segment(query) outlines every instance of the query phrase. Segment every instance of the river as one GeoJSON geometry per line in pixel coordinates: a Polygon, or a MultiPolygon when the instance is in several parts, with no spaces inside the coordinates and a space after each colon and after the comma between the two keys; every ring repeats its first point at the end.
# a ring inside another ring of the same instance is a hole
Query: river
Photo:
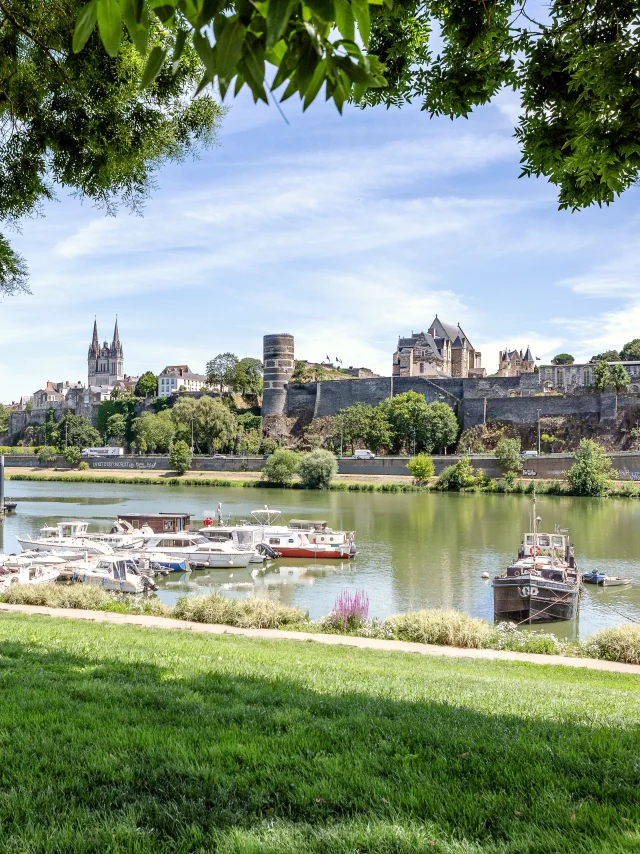
{"type": "MultiPolygon", "coordinates": [[[[153,511],[185,511],[199,521],[221,501],[225,519],[248,519],[252,509],[266,505],[282,510],[283,518],[323,518],[334,528],[356,531],[358,557],[349,561],[279,561],[254,579],[245,571],[202,570],[182,577],[175,573],[161,580],[160,599],[171,605],[179,596],[221,591],[230,596],[264,595],[307,610],[313,619],[331,612],[336,596],[343,590],[365,590],[370,600],[370,615],[382,617],[412,609],[440,607],[454,608],[492,621],[493,615],[492,583],[481,578],[483,571],[495,575],[515,556],[524,531],[530,529],[531,499],[527,495],[383,494],[231,488],[152,486],[121,484],[76,484],[8,481],[6,498],[19,501],[17,512],[0,523],[0,554],[20,551],[16,536],[35,533],[42,525],[70,519],[85,519],[93,525],[107,530],[120,512],[153,511]]],[[[547,624],[546,629],[562,637],[584,637],[603,627],[640,621],[640,501],[618,499],[586,499],[546,496],[537,505],[546,531],[556,524],[570,529],[579,564],[584,571],[597,567],[611,574],[630,575],[635,585],[631,587],[602,590],[590,586],[583,592],[577,624],[547,624]]]]}

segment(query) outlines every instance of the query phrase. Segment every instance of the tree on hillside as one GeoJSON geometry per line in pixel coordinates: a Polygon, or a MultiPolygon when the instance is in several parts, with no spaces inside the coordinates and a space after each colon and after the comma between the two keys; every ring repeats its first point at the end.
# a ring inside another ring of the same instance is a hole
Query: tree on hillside
{"type": "Polygon", "coordinates": [[[195,399],[188,397],[180,397],[170,411],[169,409],[171,419],[175,426],[176,432],[176,439],[185,440],[190,447],[198,448],[198,439],[195,426],[197,403],[195,399]]]}
{"type": "Polygon", "coordinates": [[[237,423],[235,417],[223,403],[208,396],[204,396],[196,401],[195,413],[196,417],[195,424],[199,439],[207,445],[208,452],[225,450],[231,447],[237,432],[237,423]]]}
{"type": "Polygon", "coordinates": [[[597,355],[592,357],[590,361],[593,363],[598,362],[604,360],[608,362],[620,360],[620,352],[613,350],[609,350],[597,355]]]}
{"type": "Polygon", "coordinates": [[[114,438],[120,442],[124,439],[126,432],[126,417],[121,413],[116,413],[107,418],[107,425],[105,435],[106,439],[114,438]]]}
{"type": "Polygon", "coordinates": [[[500,468],[503,475],[508,477],[520,473],[522,469],[522,462],[520,454],[521,444],[519,438],[506,438],[499,441],[496,446],[495,453],[500,468]]]}
{"type": "Polygon", "coordinates": [[[429,453],[436,449],[443,450],[455,442],[459,431],[459,427],[455,412],[444,402],[433,402],[427,406],[422,434],[422,444],[429,453]]]}
{"type": "Polygon", "coordinates": [[[393,429],[388,417],[387,410],[380,406],[372,407],[366,425],[364,440],[367,448],[376,454],[382,448],[386,448],[391,446],[393,439],[393,429]]]}
{"type": "Polygon", "coordinates": [[[142,452],[157,453],[163,453],[169,451],[176,433],[176,429],[169,410],[156,414],[146,412],[134,421],[134,432],[137,446],[142,452]]]}
{"type": "Polygon", "coordinates": [[[96,422],[97,428],[105,438],[109,438],[109,429],[108,425],[110,417],[115,414],[119,414],[123,415],[126,425],[125,434],[125,441],[130,442],[134,439],[133,430],[133,422],[136,416],[136,412],[139,402],[136,398],[129,396],[123,396],[115,400],[110,400],[104,401],[99,405],[96,422]]]}
{"type": "MultiPolygon", "coordinates": [[[[521,149],[524,175],[545,176],[559,187],[560,208],[578,208],[593,204],[608,204],[637,180],[640,166],[636,145],[639,134],[637,58],[640,38],[637,25],[638,4],[624,0],[586,0],[579,6],[566,0],[551,0],[536,21],[537,7],[525,0],[495,0],[491,2],[392,0],[371,6],[366,2],[321,3],[316,0],[294,0],[286,4],[273,0],[247,5],[239,0],[226,4],[146,0],[121,5],[114,0],[100,0],[100,6],[110,9],[100,20],[100,35],[108,53],[116,54],[121,42],[127,47],[129,36],[146,57],[149,22],[160,22],[179,36],[176,50],[157,45],[149,52],[142,83],[148,84],[168,67],[175,68],[183,46],[194,45],[206,69],[199,88],[215,80],[223,98],[229,89],[236,95],[246,84],[255,98],[267,102],[266,80],[272,80],[264,61],[278,68],[269,89],[284,87],[283,99],[298,93],[306,109],[323,88],[340,110],[345,100],[394,106],[417,100],[426,115],[467,116],[474,108],[490,101],[506,87],[517,90],[521,106],[516,133],[521,149]],[[123,41],[122,17],[128,34],[123,41]]],[[[96,21],[96,3],[91,0],[79,15],[74,39],[77,50],[91,34],[96,21]]]]}
{"type": "Polygon", "coordinates": [[[640,338],[636,338],[626,344],[622,349],[620,353],[620,361],[640,361],[640,338]]]}
{"type": "Polygon", "coordinates": [[[426,423],[427,409],[427,404],[423,395],[413,391],[409,391],[398,395],[381,403],[380,407],[385,413],[391,425],[393,433],[393,444],[394,450],[398,451],[404,448],[412,452],[415,438],[416,451],[422,450],[425,446],[424,428],[426,423]]]}
{"type": "Polygon", "coordinates": [[[99,433],[85,416],[75,414],[68,409],[47,435],[50,444],[61,448],[72,446],[82,449],[101,445],[102,441],[99,433]]]}
{"type": "Polygon", "coordinates": [[[147,371],[141,375],[135,387],[134,395],[138,397],[155,397],[157,392],[158,383],[156,375],[152,371],[147,371]]]}
{"type": "Polygon", "coordinates": [[[0,404],[0,434],[6,433],[9,427],[9,422],[11,411],[7,405],[6,407],[0,404]]]}
{"type": "Polygon", "coordinates": [[[610,374],[610,382],[617,392],[625,391],[630,383],[630,377],[623,365],[619,364],[616,364],[612,366],[610,374]]]}
{"type": "MultiPolygon", "coordinates": [[[[175,70],[167,68],[142,92],[139,85],[146,61],[129,39],[123,40],[120,52],[106,53],[97,33],[90,35],[80,53],[73,52],[72,38],[76,21],[82,19],[83,0],[1,0],[0,11],[0,221],[10,222],[37,211],[43,201],[54,198],[58,188],[64,187],[112,212],[118,201],[139,210],[153,184],[154,175],[166,160],[178,160],[213,141],[223,111],[209,94],[191,97],[204,69],[192,44],[185,44],[184,60],[175,70]]],[[[18,292],[26,288],[26,268],[22,259],[11,250],[5,238],[0,238],[0,292],[18,292]]],[[[132,3],[103,0],[91,4],[91,15],[100,7],[101,30],[110,25],[121,7],[134,8],[132,3]]],[[[173,39],[154,15],[150,16],[149,49],[169,48],[173,39]]],[[[110,31],[120,31],[119,24],[110,31]]]]}
{"type": "Polygon", "coordinates": [[[615,471],[605,449],[594,441],[587,439],[581,439],[578,451],[574,455],[575,462],[567,473],[567,480],[572,491],[577,495],[592,496],[601,496],[610,491],[615,471]]]}
{"type": "Polygon", "coordinates": [[[354,451],[356,442],[364,440],[367,430],[373,407],[362,402],[357,402],[354,405],[341,409],[334,420],[336,431],[335,441],[339,444],[341,440],[343,446],[350,446],[352,454],[354,451]]]}
{"type": "Polygon", "coordinates": [[[594,381],[593,384],[596,389],[603,392],[611,385],[611,374],[608,363],[604,360],[601,360],[593,369],[593,377],[594,381]]]}
{"type": "Polygon", "coordinates": [[[570,365],[574,364],[575,360],[573,356],[567,353],[562,353],[555,356],[551,361],[552,364],[557,365],[570,365]]]}
{"type": "Polygon", "coordinates": [[[230,385],[235,392],[245,395],[249,394],[258,395],[262,394],[263,386],[263,381],[262,377],[263,367],[261,360],[247,357],[238,361],[231,375],[230,385]]]}
{"type": "Polygon", "coordinates": [[[208,362],[206,366],[206,372],[209,385],[218,387],[221,394],[223,391],[223,387],[232,385],[236,369],[239,362],[235,354],[228,352],[218,355],[208,362]]]}

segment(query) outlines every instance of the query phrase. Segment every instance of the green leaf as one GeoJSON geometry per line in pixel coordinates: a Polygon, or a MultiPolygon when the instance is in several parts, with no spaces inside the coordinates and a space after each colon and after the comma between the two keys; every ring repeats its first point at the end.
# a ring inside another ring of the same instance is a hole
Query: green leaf
{"type": "Polygon", "coordinates": [[[294,4],[293,0],[269,0],[267,18],[267,48],[273,47],[279,40],[284,31],[293,10],[294,4]]]}
{"type": "Polygon", "coordinates": [[[369,5],[368,0],[351,0],[351,3],[354,16],[358,24],[359,31],[363,42],[365,46],[368,46],[370,35],[370,24],[369,5]]]}
{"type": "Polygon", "coordinates": [[[306,111],[317,95],[325,79],[325,73],[327,64],[325,59],[322,59],[317,65],[310,83],[306,91],[303,106],[303,111],[306,111]]]}
{"type": "Polygon", "coordinates": [[[155,46],[149,55],[142,77],[140,88],[143,89],[149,86],[157,77],[161,70],[167,55],[167,51],[159,46],[155,46]]]}
{"type": "Polygon", "coordinates": [[[335,0],[335,20],[339,30],[344,39],[350,41],[354,41],[355,33],[355,22],[351,4],[346,0],[335,0]]]}
{"type": "Polygon", "coordinates": [[[148,11],[146,5],[142,5],[136,0],[120,0],[123,21],[137,50],[142,56],[146,55],[148,45],[149,25],[148,11]],[[140,11],[140,18],[137,17],[140,11]]]}
{"type": "Polygon", "coordinates": [[[97,13],[97,19],[100,36],[106,51],[109,55],[113,57],[117,56],[120,46],[122,34],[122,15],[119,0],[98,0],[97,13]]]}
{"type": "Polygon", "coordinates": [[[335,18],[334,4],[332,0],[305,0],[306,4],[318,18],[325,22],[332,22],[335,18]]]}
{"type": "Polygon", "coordinates": [[[72,41],[72,49],[74,53],[80,52],[86,43],[94,28],[97,20],[97,0],[92,0],[88,3],[79,11],[76,20],[76,24],[72,41]]]}
{"type": "MultiPolygon", "coordinates": [[[[172,60],[172,71],[175,76],[179,67],[181,57],[184,50],[186,39],[189,31],[181,29],[177,31],[172,60]]],[[[200,33],[194,33],[193,40],[195,45],[196,36],[200,33]]]]}
{"type": "MultiPolygon", "coordinates": [[[[207,76],[210,82],[215,75],[215,65],[214,50],[207,37],[197,32],[193,36],[193,44],[207,72],[207,76]]],[[[181,31],[182,34],[187,35],[186,31],[181,31]]],[[[175,64],[175,55],[174,62],[175,64]]]]}
{"type": "Polygon", "coordinates": [[[219,76],[224,78],[229,82],[236,73],[236,67],[242,53],[242,49],[246,33],[246,29],[242,23],[236,18],[229,18],[228,24],[224,29],[220,38],[216,43],[217,65],[217,72],[219,76]]]}

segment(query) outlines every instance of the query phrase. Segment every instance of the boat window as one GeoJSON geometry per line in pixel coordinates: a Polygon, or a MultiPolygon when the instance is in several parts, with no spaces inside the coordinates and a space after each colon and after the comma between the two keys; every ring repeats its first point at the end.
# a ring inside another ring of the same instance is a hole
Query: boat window
{"type": "Polygon", "coordinates": [[[278,538],[271,538],[270,537],[269,542],[271,545],[279,545],[280,543],[280,539],[278,538]]]}
{"type": "Polygon", "coordinates": [[[163,529],[163,530],[168,531],[172,531],[173,529],[173,525],[172,521],[168,520],[164,520],[163,529]]]}
{"type": "Polygon", "coordinates": [[[293,543],[294,541],[293,537],[292,539],[291,537],[289,540],[289,543],[293,543]]]}
{"type": "Polygon", "coordinates": [[[194,537],[189,541],[193,544],[206,544],[208,541],[206,537],[202,536],[196,536],[198,537],[194,537]]]}
{"type": "Polygon", "coordinates": [[[549,547],[550,545],[550,539],[548,535],[540,535],[538,538],[538,545],[541,547],[549,547]]]}
{"type": "Polygon", "coordinates": [[[562,548],[563,546],[563,537],[561,536],[553,536],[552,540],[554,548],[562,548]]]}
{"type": "Polygon", "coordinates": [[[529,533],[526,537],[525,541],[526,545],[533,545],[534,543],[534,536],[530,534],[529,533]]]}

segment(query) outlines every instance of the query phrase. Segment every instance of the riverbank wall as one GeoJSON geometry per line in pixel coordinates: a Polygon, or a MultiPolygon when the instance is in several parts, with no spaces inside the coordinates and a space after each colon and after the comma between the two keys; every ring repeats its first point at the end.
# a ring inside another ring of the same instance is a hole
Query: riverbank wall
{"type": "MultiPolygon", "coordinates": [[[[379,457],[371,460],[357,460],[346,458],[338,461],[338,474],[368,476],[410,476],[407,467],[410,457],[379,457]]],[[[140,471],[171,471],[168,455],[152,456],[126,456],[109,459],[91,459],[87,461],[92,471],[106,473],[117,470],[140,471]]],[[[526,478],[546,480],[563,478],[574,462],[573,454],[546,454],[524,460],[521,475],[526,478]]],[[[190,470],[204,472],[261,472],[265,462],[264,457],[231,457],[223,459],[213,457],[195,456],[190,470]]],[[[620,452],[609,455],[617,474],[615,479],[640,482],[640,452],[620,452]]],[[[502,476],[496,456],[478,455],[470,458],[475,469],[482,469],[486,477],[497,478],[502,476]]],[[[5,455],[5,465],[9,468],[38,468],[38,457],[26,455],[5,455]]],[[[461,459],[459,455],[433,456],[436,476],[445,468],[461,459]]],[[[74,467],[66,465],[60,456],[56,461],[47,465],[72,471],[74,467]]]]}

